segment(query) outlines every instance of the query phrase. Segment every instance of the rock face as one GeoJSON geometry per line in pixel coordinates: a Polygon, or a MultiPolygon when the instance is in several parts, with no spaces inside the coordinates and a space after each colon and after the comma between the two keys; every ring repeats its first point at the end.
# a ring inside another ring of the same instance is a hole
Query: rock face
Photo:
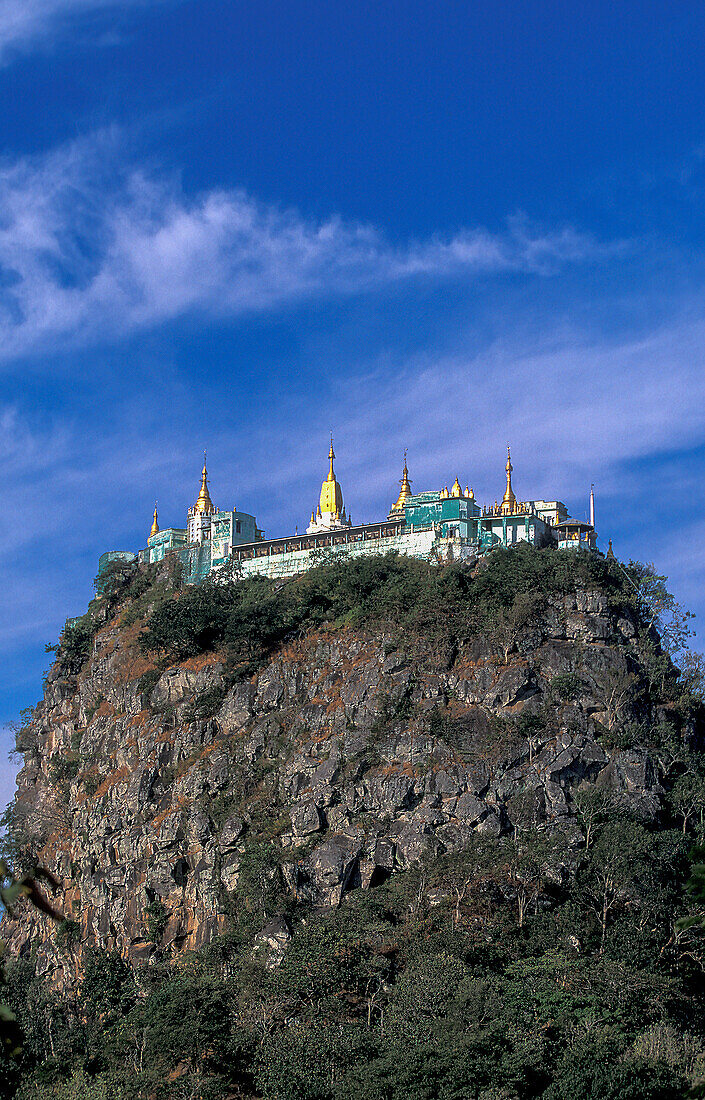
{"type": "MultiPolygon", "coordinates": [[[[145,676],[154,666],[136,649],[136,629],[113,624],[96,634],[92,656],[77,676],[63,677],[55,665],[33,719],[16,804],[17,818],[41,840],[40,861],[61,883],[53,899],[81,936],[71,967],[57,947],[55,930],[46,918],[28,909],[2,927],[12,953],[36,950],[40,969],[69,981],[85,947],[118,948],[127,958],[148,960],[156,950],[195,949],[227,929],[245,860],[263,843],[277,852],[269,873],[278,875],[290,905],[337,906],[348,890],[366,888],[431,856],[463,850],[478,833],[498,838],[528,824],[553,824],[581,843],[574,802],[575,790],[596,784],[646,818],[659,813],[661,794],[656,769],[645,750],[608,748],[614,723],[649,720],[631,700],[639,695],[626,687],[639,679],[635,621],[609,607],[604,594],[581,590],[570,597],[550,600],[540,622],[517,633],[510,646],[493,646],[481,638],[458,655],[429,652],[423,641],[348,629],[311,634],[278,653],[260,673],[225,690],[222,662],[212,654],[145,676]],[[149,913],[163,913],[164,935],[150,933],[149,913]],[[204,709],[193,704],[215,699],[212,717],[191,717],[204,709]]],[[[259,947],[281,956],[291,932],[282,913],[273,913],[257,935],[259,947]]]]}

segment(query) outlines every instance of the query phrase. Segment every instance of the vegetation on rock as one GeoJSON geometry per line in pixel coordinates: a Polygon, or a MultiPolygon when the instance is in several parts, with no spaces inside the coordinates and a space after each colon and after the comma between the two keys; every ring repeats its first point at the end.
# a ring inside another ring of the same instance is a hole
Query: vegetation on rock
{"type": "Polygon", "coordinates": [[[174,572],[119,566],[104,580],[87,620],[62,637],[43,703],[18,729],[18,749],[26,755],[17,798],[5,816],[7,856],[16,867],[50,865],[63,918],[54,925],[30,908],[4,921],[11,959],[5,967],[4,1020],[16,1030],[0,1056],[4,1095],[42,1100],[265,1098],[275,1100],[686,1100],[705,1082],[705,776],[702,662],[685,654],[689,621],[652,568],[524,547],[494,553],[475,567],[434,566],[395,556],[330,562],[288,583],[249,580],[182,589],[174,572]]]}

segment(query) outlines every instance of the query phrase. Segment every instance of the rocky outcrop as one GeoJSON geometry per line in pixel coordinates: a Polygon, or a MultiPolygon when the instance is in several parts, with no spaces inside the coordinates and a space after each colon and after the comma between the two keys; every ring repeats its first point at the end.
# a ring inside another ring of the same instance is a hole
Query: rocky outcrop
{"type": "MultiPolygon", "coordinates": [[[[659,814],[662,793],[656,768],[645,749],[615,747],[609,729],[650,718],[639,710],[637,627],[632,617],[611,608],[603,593],[580,590],[570,597],[550,600],[540,620],[499,645],[481,637],[457,654],[433,653],[421,639],[402,639],[383,631],[325,630],[292,643],[255,676],[227,687],[220,658],[205,656],[156,672],[135,646],[136,629],[113,623],[97,634],[91,659],[77,676],[65,677],[56,665],[26,736],[29,741],[15,808],[28,833],[41,836],[40,860],[61,883],[55,901],[77,926],[81,946],[70,967],[47,918],[29,911],[3,926],[12,953],[36,951],[40,970],[68,974],[86,946],[115,947],[132,959],[149,959],[156,950],[196,949],[227,929],[244,867],[258,844],[275,849],[267,874],[278,876],[290,905],[337,906],[348,890],[365,889],[432,856],[464,850],[478,835],[497,839],[531,823],[562,828],[572,844],[582,843],[575,819],[575,792],[595,784],[646,818],[659,814]],[[163,931],[156,935],[149,914],[163,913],[163,931]],[[201,716],[210,699],[213,714],[201,716]]],[[[279,959],[292,932],[282,912],[269,914],[256,936],[256,947],[279,959]]]]}

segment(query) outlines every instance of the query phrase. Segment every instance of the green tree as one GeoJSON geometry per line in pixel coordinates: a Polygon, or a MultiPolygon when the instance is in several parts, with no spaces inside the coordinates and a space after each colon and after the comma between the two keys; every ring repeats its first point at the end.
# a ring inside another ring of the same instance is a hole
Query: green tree
{"type": "Polygon", "coordinates": [[[559,1061],[554,1082],[544,1093],[544,1100],[684,1100],[686,1093],[686,1081],[668,1065],[628,1055],[613,1035],[598,1032],[570,1045],[559,1061]]]}
{"type": "Polygon", "coordinates": [[[699,841],[703,839],[705,827],[705,773],[701,769],[699,759],[691,760],[691,766],[674,782],[669,799],[675,813],[682,821],[682,828],[684,835],[691,823],[695,826],[697,836],[699,841]]]}
{"type": "Polygon", "coordinates": [[[585,896],[598,921],[600,930],[600,954],[604,951],[609,919],[615,911],[628,905],[636,900],[648,861],[651,843],[648,833],[642,826],[624,819],[615,819],[605,824],[592,847],[584,884],[585,896]]]}
{"type": "Polygon", "coordinates": [[[615,803],[613,791],[590,784],[576,790],[573,795],[573,805],[577,816],[583,826],[585,834],[585,846],[587,851],[604,823],[615,810],[615,803]]]}

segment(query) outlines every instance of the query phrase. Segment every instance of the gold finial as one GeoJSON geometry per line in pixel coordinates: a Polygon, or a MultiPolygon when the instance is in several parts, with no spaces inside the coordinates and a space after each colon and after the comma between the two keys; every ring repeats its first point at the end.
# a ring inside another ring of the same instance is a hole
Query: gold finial
{"type": "Polygon", "coordinates": [[[155,500],[155,507],[153,517],[153,521],[149,538],[159,533],[158,516],[157,507],[157,503],[155,500]]]}
{"type": "Polygon", "coordinates": [[[333,437],[331,432],[331,440],[329,454],[329,473],[322,485],[319,503],[318,515],[325,513],[340,517],[344,509],[342,491],[335,475],[333,462],[335,457],[333,446],[333,437]]]}
{"type": "Polygon", "coordinates": [[[402,478],[400,481],[401,489],[397,500],[392,507],[392,511],[401,511],[405,506],[407,498],[412,495],[411,482],[408,475],[407,460],[408,451],[405,448],[404,455],[404,464],[402,478]]]}
{"type": "Polygon", "coordinates": [[[454,498],[458,498],[462,496],[462,490],[457,475],[455,481],[451,489],[450,495],[454,498]]]}
{"type": "Polygon", "coordinates": [[[510,447],[507,443],[507,462],[505,467],[507,479],[507,486],[502,501],[501,510],[503,514],[511,513],[515,510],[516,504],[516,498],[512,488],[511,477],[513,471],[513,467],[511,462],[510,447]]]}
{"type": "Polygon", "coordinates": [[[204,465],[202,471],[202,481],[198,497],[194,507],[194,511],[204,514],[213,514],[216,510],[210,497],[208,486],[208,481],[206,461],[206,452],[204,449],[204,465]]]}

